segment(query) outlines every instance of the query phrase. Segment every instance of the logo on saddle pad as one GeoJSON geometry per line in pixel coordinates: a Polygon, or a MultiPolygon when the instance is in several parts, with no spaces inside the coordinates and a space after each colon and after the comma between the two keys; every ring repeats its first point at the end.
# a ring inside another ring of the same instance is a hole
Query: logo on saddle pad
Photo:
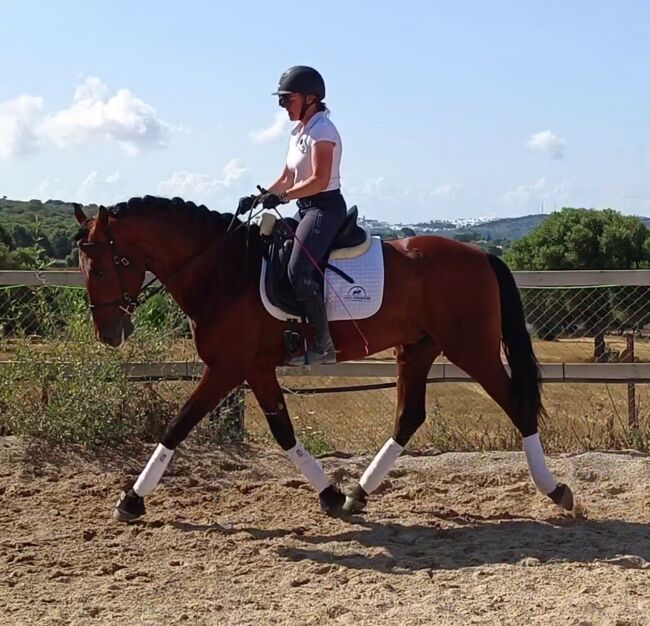
{"type": "Polygon", "coordinates": [[[347,293],[343,299],[350,301],[370,301],[371,297],[367,295],[366,291],[363,287],[358,285],[353,285],[355,286],[350,287],[347,293]]]}

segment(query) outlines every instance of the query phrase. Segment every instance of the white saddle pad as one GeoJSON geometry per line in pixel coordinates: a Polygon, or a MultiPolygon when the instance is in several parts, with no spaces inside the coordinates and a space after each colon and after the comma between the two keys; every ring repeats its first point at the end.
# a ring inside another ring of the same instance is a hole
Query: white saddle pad
{"type": "MultiPolygon", "coordinates": [[[[384,273],[383,248],[379,237],[372,237],[371,245],[366,252],[355,258],[330,260],[331,264],[338,268],[355,281],[353,285],[328,268],[325,273],[325,300],[329,322],[356,319],[364,319],[376,314],[382,303],[384,287],[384,273]]],[[[272,304],[268,299],[265,286],[267,263],[263,260],[260,282],[260,293],[262,301],[268,313],[277,319],[284,321],[297,318],[272,304]]]]}

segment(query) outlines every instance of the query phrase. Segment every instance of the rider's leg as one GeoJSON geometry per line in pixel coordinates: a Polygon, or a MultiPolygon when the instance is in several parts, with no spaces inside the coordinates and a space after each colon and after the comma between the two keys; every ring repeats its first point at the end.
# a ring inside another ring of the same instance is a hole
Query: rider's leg
{"type": "MultiPolygon", "coordinates": [[[[288,267],[289,279],[304,310],[308,319],[316,328],[314,347],[307,352],[307,363],[336,363],[335,350],[328,327],[325,304],[314,276],[316,269],[314,265],[322,262],[345,218],[346,213],[345,204],[341,196],[341,202],[331,207],[312,207],[301,211],[302,217],[296,231],[296,238],[288,267]]],[[[290,362],[297,365],[305,363],[301,357],[290,362]]]]}

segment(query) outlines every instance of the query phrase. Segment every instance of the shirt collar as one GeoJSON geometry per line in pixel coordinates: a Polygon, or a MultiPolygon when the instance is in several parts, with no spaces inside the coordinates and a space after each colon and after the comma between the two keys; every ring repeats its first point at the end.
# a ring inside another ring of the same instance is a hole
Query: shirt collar
{"type": "Polygon", "coordinates": [[[304,128],[302,122],[300,122],[292,129],[291,134],[294,136],[309,129],[319,119],[324,116],[327,117],[327,111],[318,111],[312,116],[304,128]]]}

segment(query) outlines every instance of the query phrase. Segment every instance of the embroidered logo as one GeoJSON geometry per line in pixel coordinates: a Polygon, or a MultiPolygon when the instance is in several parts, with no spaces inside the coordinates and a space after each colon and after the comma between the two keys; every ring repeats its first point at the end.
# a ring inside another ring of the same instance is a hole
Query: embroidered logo
{"type": "Polygon", "coordinates": [[[370,301],[371,297],[367,295],[366,291],[361,285],[355,285],[350,287],[347,293],[344,297],[344,300],[353,301],[370,301]]]}

